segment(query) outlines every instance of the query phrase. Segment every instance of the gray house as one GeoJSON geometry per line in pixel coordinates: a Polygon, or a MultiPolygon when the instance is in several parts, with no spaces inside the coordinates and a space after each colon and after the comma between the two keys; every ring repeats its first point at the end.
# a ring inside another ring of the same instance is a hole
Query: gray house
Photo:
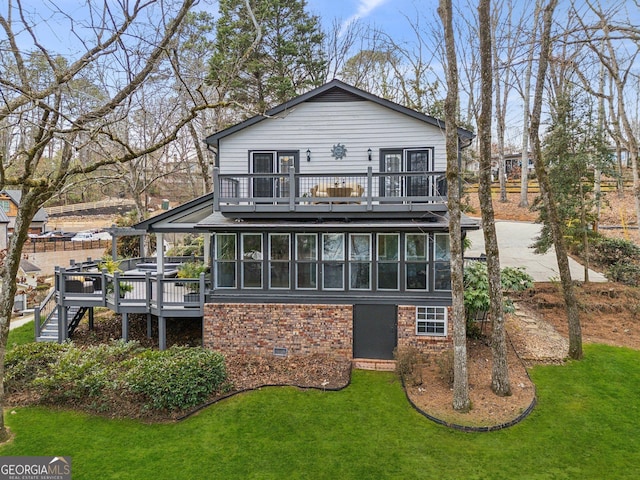
{"type": "MultiPolygon", "coordinates": [[[[213,213],[196,224],[210,236],[211,287],[207,294],[203,320],[204,346],[231,353],[288,354],[322,353],[353,358],[392,359],[395,347],[413,345],[423,349],[447,348],[451,344],[449,310],[451,299],[445,171],[446,164],[444,124],[440,121],[335,80],[267,112],[205,138],[207,146],[215,155],[213,213]]],[[[470,144],[474,134],[459,128],[460,150],[470,144]]],[[[465,219],[464,228],[477,228],[475,222],[465,219]]]]}
{"type": "MultiPolygon", "coordinates": [[[[449,245],[445,173],[445,130],[441,121],[370,94],[339,81],[334,80],[271,110],[205,138],[215,159],[213,192],[136,225],[132,231],[156,235],[159,246],[171,232],[195,232],[203,234],[209,273],[198,280],[174,279],[167,273],[181,260],[160,257],[130,267],[143,276],[113,277],[97,272],[83,274],[79,283],[75,272],[59,271],[59,300],[42,331],[54,322],[63,327],[52,335],[63,342],[67,324],[77,324],[83,309],[103,305],[123,314],[123,338],[128,334],[127,313],[147,313],[150,333],[152,319],[157,317],[160,349],[166,347],[166,325],[175,317],[185,316],[202,322],[203,346],[229,354],[302,355],[317,353],[352,359],[391,360],[395,348],[414,346],[422,350],[451,349],[452,337],[449,245]],[[193,286],[200,293],[187,298],[179,290],[193,286]],[[118,292],[124,282],[132,286],[130,292],[118,292]]],[[[459,128],[459,151],[471,144],[473,133],[459,128]]],[[[465,217],[462,230],[479,228],[476,222],[465,217]]]]}

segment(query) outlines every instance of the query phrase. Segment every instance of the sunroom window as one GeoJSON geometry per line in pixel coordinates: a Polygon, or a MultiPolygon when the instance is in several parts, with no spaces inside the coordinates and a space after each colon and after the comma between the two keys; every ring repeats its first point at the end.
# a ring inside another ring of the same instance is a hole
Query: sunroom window
{"type": "Polygon", "coordinates": [[[355,290],[371,290],[371,261],[372,257],[371,250],[371,234],[351,234],[349,237],[349,247],[350,289],[355,290]]]}
{"type": "Polygon", "coordinates": [[[419,233],[417,234],[407,234],[405,244],[406,280],[406,290],[427,290],[427,271],[428,249],[428,234],[419,233]]]}
{"type": "Polygon", "coordinates": [[[242,284],[244,288],[262,288],[262,269],[263,259],[262,234],[242,234],[242,284]]]}
{"type": "Polygon", "coordinates": [[[323,265],[322,263],[323,273],[323,289],[328,290],[344,290],[344,284],[345,252],[344,238],[344,234],[336,233],[326,233],[322,235],[323,248],[322,253],[323,265]]]}
{"type": "Polygon", "coordinates": [[[215,247],[216,267],[216,288],[236,288],[236,234],[217,234],[215,247]]]}
{"type": "Polygon", "coordinates": [[[296,234],[296,287],[299,289],[317,289],[317,261],[318,257],[317,238],[317,234],[296,234]]]}
{"type": "Polygon", "coordinates": [[[379,290],[399,290],[399,234],[378,234],[377,239],[378,244],[377,265],[377,282],[379,290]]]}
{"type": "Polygon", "coordinates": [[[434,290],[451,290],[450,252],[449,235],[445,233],[434,234],[434,267],[435,273],[434,290]]]}
{"type": "Polygon", "coordinates": [[[290,261],[291,257],[290,240],[290,234],[273,233],[269,235],[269,286],[273,289],[290,289],[290,261]]]}

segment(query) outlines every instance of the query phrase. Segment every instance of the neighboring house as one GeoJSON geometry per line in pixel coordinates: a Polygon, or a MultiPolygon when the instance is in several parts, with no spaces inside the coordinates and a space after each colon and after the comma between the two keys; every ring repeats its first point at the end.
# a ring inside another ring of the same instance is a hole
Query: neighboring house
{"type": "MultiPolygon", "coordinates": [[[[424,349],[448,348],[451,344],[449,239],[446,201],[444,124],[440,121],[335,80],[267,112],[208,137],[205,142],[215,153],[213,214],[196,225],[211,235],[212,286],[204,309],[204,346],[228,353],[291,354],[323,353],[351,358],[392,359],[395,347],[415,346],[424,349]]],[[[469,145],[474,137],[470,131],[458,129],[460,149],[469,145]]],[[[478,228],[476,223],[465,218],[463,229],[478,228]]]]}
{"type": "MultiPolygon", "coordinates": [[[[505,167],[505,172],[508,178],[518,179],[521,175],[522,163],[522,155],[519,151],[518,153],[510,153],[504,155],[505,167]]],[[[535,169],[533,159],[530,152],[527,156],[527,167],[529,172],[533,172],[535,169]]],[[[492,167],[496,173],[495,174],[497,180],[498,164],[498,157],[494,156],[492,158],[492,167]]]]}
{"type": "Polygon", "coordinates": [[[41,273],[41,269],[39,267],[28,260],[21,258],[19,266],[17,282],[19,288],[35,289],[37,285],[37,276],[41,273]]]}
{"type": "Polygon", "coordinates": [[[9,230],[8,232],[9,219],[3,209],[0,209],[0,249],[6,249],[8,244],[9,230]]]}
{"type": "MultiPolygon", "coordinates": [[[[18,207],[23,193],[19,190],[2,190],[0,193],[0,209],[5,213],[9,220],[8,229],[9,233],[13,232],[18,211],[18,207]]],[[[41,207],[37,212],[32,221],[28,233],[37,235],[45,232],[48,218],[46,211],[41,207]]]]}

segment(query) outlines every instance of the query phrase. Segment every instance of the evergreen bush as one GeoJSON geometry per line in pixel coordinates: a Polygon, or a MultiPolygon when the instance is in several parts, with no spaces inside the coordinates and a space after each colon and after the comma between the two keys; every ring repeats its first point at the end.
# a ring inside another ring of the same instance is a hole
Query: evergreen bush
{"type": "Polygon", "coordinates": [[[130,369],[126,376],[126,381],[130,390],[135,393],[142,394],[145,398],[147,408],[174,410],[183,409],[203,403],[211,393],[222,387],[227,378],[223,355],[200,348],[178,347],[173,347],[164,351],[149,350],[131,362],[130,369]]]}

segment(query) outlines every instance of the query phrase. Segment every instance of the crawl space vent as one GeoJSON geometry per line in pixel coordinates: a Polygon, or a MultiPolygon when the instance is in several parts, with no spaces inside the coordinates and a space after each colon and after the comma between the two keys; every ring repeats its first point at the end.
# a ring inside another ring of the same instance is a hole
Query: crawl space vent
{"type": "Polygon", "coordinates": [[[275,356],[279,356],[283,357],[287,356],[288,350],[287,348],[279,347],[275,347],[273,351],[273,353],[275,356]]]}

